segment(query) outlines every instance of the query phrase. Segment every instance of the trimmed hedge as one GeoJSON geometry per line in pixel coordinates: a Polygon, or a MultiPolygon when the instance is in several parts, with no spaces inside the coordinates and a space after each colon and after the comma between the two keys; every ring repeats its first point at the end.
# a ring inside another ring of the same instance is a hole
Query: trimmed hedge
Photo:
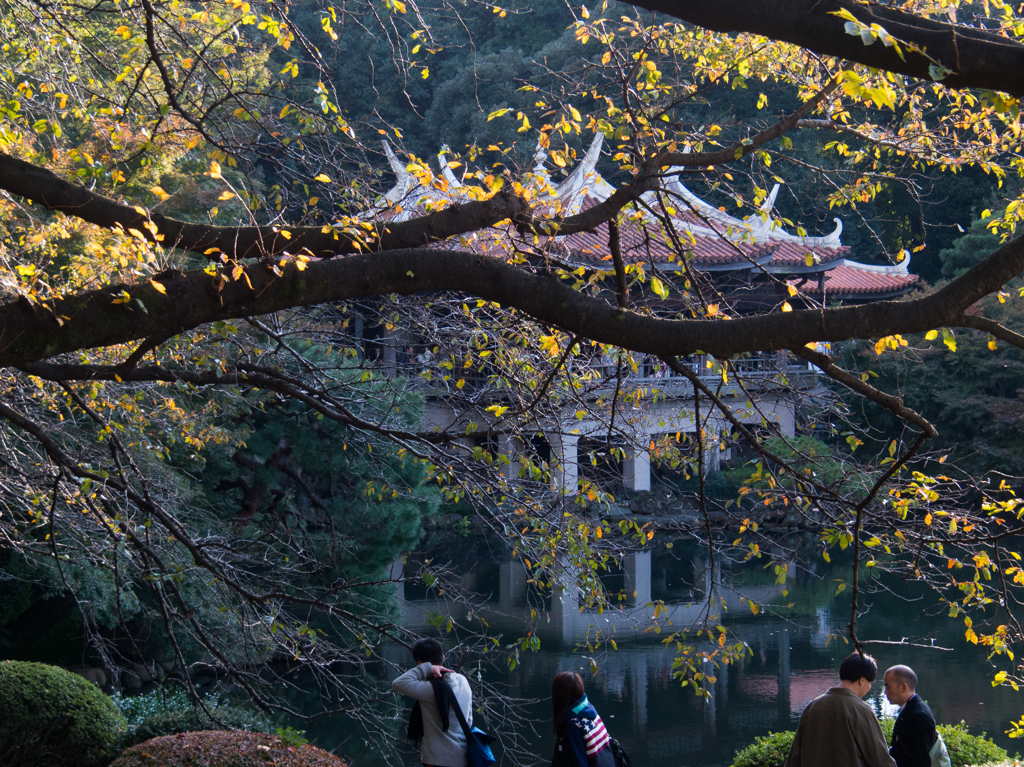
{"type": "Polygon", "coordinates": [[[206,731],[177,734],[156,738],[128,749],[109,767],[264,767],[348,767],[343,760],[323,750],[310,745],[291,746],[279,736],[258,733],[206,731]]]}
{"type": "MultiPolygon", "coordinates": [[[[998,746],[983,733],[979,736],[969,734],[965,721],[956,725],[938,725],[937,729],[943,738],[950,756],[952,767],[964,767],[1008,760],[1007,752],[998,746]]],[[[732,767],[782,767],[787,757],[795,735],[792,730],[755,738],[754,743],[736,752],[732,767]]],[[[892,730],[895,720],[891,718],[883,718],[879,722],[887,743],[891,741],[892,730]]]]}
{"type": "Polygon", "coordinates": [[[38,663],[3,661],[0,666],[0,763],[10,767],[88,767],[105,763],[116,754],[116,743],[124,727],[124,719],[114,703],[91,683],[79,676],[54,666],[38,663]]]}

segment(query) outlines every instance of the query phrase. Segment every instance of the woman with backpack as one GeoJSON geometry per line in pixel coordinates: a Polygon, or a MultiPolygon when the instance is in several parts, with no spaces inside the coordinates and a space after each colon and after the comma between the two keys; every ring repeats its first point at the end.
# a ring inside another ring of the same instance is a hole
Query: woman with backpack
{"type": "Polygon", "coordinates": [[[552,767],[628,767],[629,763],[617,742],[609,736],[601,719],[596,710],[589,702],[585,694],[583,681],[579,674],[572,672],[560,672],[554,679],[552,685],[552,706],[556,741],[552,767]]]}

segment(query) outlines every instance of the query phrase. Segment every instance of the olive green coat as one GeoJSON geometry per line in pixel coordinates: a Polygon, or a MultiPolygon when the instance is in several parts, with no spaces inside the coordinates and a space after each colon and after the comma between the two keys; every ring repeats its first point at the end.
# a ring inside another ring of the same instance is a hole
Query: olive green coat
{"type": "Polygon", "coordinates": [[[852,691],[841,687],[836,687],[811,702],[803,712],[785,767],[896,767],[888,752],[888,747],[873,710],[852,691]]]}

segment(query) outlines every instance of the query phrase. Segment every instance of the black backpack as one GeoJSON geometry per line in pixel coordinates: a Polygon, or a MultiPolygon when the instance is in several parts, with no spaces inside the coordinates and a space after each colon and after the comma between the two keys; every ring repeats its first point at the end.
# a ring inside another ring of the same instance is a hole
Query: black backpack
{"type": "Polygon", "coordinates": [[[612,755],[615,763],[615,767],[632,767],[632,763],[619,741],[614,738],[610,738],[608,746],[611,750],[612,755]]]}

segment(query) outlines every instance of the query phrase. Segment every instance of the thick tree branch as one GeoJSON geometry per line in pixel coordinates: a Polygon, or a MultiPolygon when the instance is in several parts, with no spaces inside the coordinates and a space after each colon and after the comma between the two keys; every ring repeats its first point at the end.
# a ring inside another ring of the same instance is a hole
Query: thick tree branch
{"type": "Polygon", "coordinates": [[[941,81],[946,87],[990,89],[1024,97],[1024,45],[999,33],[979,28],[960,26],[915,15],[887,5],[845,0],[633,0],[631,5],[663,13],[717,32],[747,32],[798,45],[820,54],[851,60],[866,65],[926,80],[932,79],[928,68],[936,61],[953,72],[941,81]],[[847,34],[844,20],[833,14],[844,9],[865,25],[878,24],[896,39],[911,44],[927,54],[922,55],[903,46],[904,61],[892,47],[885,47],[880,41],[866,47],[859,36],[847,34]]]}
{"type": "Polygon", "coordinates": [[[926,438],[934,438],[938,436],[938,432],[932,424],[915,411],[905,406],[900,398],[883,392],[868,384],[857,376],[835,365],[829,356],[804,347],[802,348],[792,348],[791,352],[815,365],[827,375],[856,393],[867,398],[898,416],[913,423],[919,427],[926,438]]]}
{"type": "Polygon", "coordinates": [[[976,329],[986,332],[995,337],[1021,349],[1024,349],[1024,335],[1019,334],[1007,328],[995,321],[978,315],[965,315],[955,323],[950,323],[958,326],[976,329]]]}
{"type": "Polygon", "coordinates": [[[0,188],[89,223],[109,229],[135,230],[151,242],[161,241],[161,245],[203,254],[216,261],[222,252],[235,260],[270,257],[288,253],[307,253],[318,258],[361,252],[420,246],[491,226],[505,219],[528,220],[530,216],[529,204],[511,192],[500,192],[488,200],[455,204],[437,212],[403,222],[375,223],[360,236],[358,248],[356,238],[347,233],[318,227],[259,226],[239,227],[215,226],[181,221],[107,198],[76,183],[67,181],[48,170],[0,152],[0,188]]]}
{"type": "Polygon", "coordinates": [[[176,333],[209,322],[264,314],[292,308],[391,294],[407,295],[425,291],[456,291],[515,308],[533,318],[590,339],[664,357],[705,352],[723,358],[742,352],[786,348],[798,349],[810,342],[871,338],[961,324],[965,309],[1024,270],[1024,238],[1009,242],[959,278],[933,294],[912,300],[746,317],[727,321],[659,319],[622,310],[603,299],[576,292],[569,284],[490,257],[456,251],[409,249],[313,262],[302,271],[290,265],[280,277],[261,263],[245,267],[246,278],[226,282],[222,275],[211,276],[202,271],[170,272],[157,276],[162,292],[150,281],[85,292],[31,307],[20,299],[0,305],[0,366],[20,365],[72,351],[119,344],[170,332],[176,333]],[[123,289],[132,297],[127,303],[113,303],[123,289]]]}

